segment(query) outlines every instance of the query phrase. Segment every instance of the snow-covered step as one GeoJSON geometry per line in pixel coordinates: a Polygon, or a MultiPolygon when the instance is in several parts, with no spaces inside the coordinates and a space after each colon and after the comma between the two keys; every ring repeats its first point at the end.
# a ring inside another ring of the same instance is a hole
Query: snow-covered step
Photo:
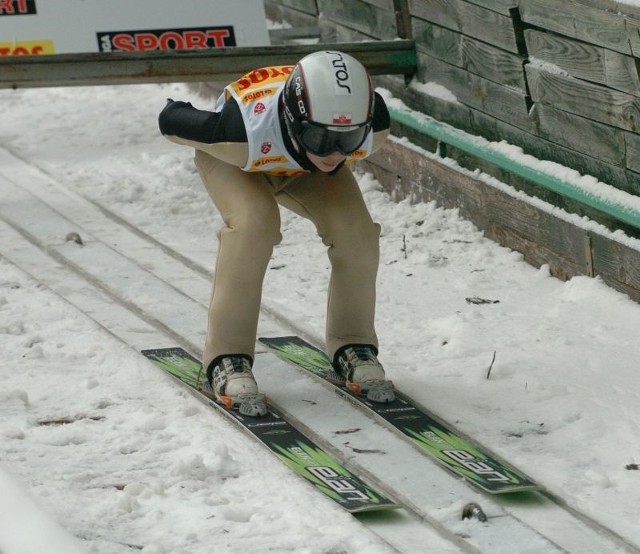
{"type": "MultiPolygon", "coordinates": [[[[67,262],[93,285],[113,298],[121,300],[123,306],[135,312],[137,316],[152,323],[173,328],[190,342],[195,343],[202,339],[202,329],[196,321],[203,320],[207,306],[192,299],[192,290],[188,295],[148,271],[146,267],[153,267],[156,251],[151,244],[146,250],[147,257],[141,257],[142,250],[137,250],[135,263],[127,253],[127,240],[117,244],[118,251],[104,245],[87,231],[19,188],[4,180],[2,189],[13,201],[0,203],[3,217],[19,228],[37,244],[55,257],[61,263],[67,262]],[[141,293],[132,295],[129,289],[131,282],[126,276],[136,275],[156,291],[151,296],[141,293]],[[60,229],[78,228],[86,238],[84,247],[60,239],[60,229]],[[167,304],[173,305],[179,317],[172,319],[169,311],[157,306],[157,298],[164,298],[167,304]],[[186,302],[194,310],[185,312],[180,305],[186,302]]],[[[437,470],[437,477],[420,473],[429,490],[418,493],[411,502],[420,509],[430,513],[431,521],[438,522],[438,513],[454,533],[463,535],[458,518],[451,518],[452,513],[458,510],[457,487],[463,487],[465,498],[474,498],[474,492],[419,455],[420,461],[413,464],[437,470]],[[433,488],[442,483],[442,490],[435,494],[433,488]],[[427,502],[423,495],[435,499],[435,504],[427,502]]],[[[487,509],[497,524],[487,532],[482,526],[475,532],[469,543],[489,552],[495,545],[496,537],[493,530],[509,521],[509,536],[517,537],[521,531],[523,543],[537,549],[540,539],[546,552],[553,551],[553,540],[549,542],[520,522],[496,504],[487,509]]],[[[604,540],[608,548],[612,546],[610,541],[584,528],[581,535],[592,545],[599,540],[604,540]]],[[[574,528],[568,533],[566,528],[556,533],[563,542],[574,539],[574,528]]],[[[379,468],[379,479],[385,480],[384,468],[379,468]]],[[[194,272],[193,284],[202,278],[194,272]]],[[[486,506],[490,502],[483,498],[479,501],[486,506]]],[[[546,508],[551,511],[559,509],[551,505],[546,508]]],[[[327,430],[325,434],[332,434],[335,430],[327,430]]],[[[348,454],[353,455],[353,451],[347,447],[348,454]]],[[[408,459],[418,454],[412,452],[408,459]]],[[[574,526],[581,523],[573,521],[574,526]]],[[[395,467],[393,460],[390,465],[395,467]]]]}

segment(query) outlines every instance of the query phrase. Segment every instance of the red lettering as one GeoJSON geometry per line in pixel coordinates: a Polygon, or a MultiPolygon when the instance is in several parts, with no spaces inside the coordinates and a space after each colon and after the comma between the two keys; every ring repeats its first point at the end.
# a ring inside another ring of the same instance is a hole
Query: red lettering
{"type": "Polygon", "coordinates": [[[252,83],[257,84],[266,80],[270,77],[269,71],[265,67],[257,70],[252,71],[249,75],[249,77],[252,83]]]}
{"type": "Polygon", "coordinates": [[[286,72],[287,67],[280,68],[283,70],[281,70],[276,67],[272,67],[271,69],[270,67],[271,73],[271,77],[273,78],[281,76],[283,76],[290,73],[291,71],[286,72]]]}
{"type": "Polygon", "coordinates": [[[244,97],[244,101],[247,102],[249,101],[258,99],[267,95],[267,94],[272,92],[272,89],[267,89],[269,90],[265,91],[260,90],[253,93],[249,94],[244,97]]]}
{"type": "Polygon", "coordinates": [[[280,68],[276,67],[263,68],[255,70],[247,75],[253,84],[257,84],[262,82],[270,78],[275,78],[287,75],[291,73],[292,67],[285,66],[280,68]]]}
{"type": "Polygon", "coordinates": [[[138,33],[135,37],[136,50],[142,51],[153,50],[157,48],[158,38],[154,35],[150,33],[138,33]]]}
{"type": "Polygon", "coordinates": [[[255,70],[244,76],[237,81],[238,91],[240,92],[248,88],[253,84],[258,84],[270,78],[274,78],[289,75],[292,71],[294,66],[283,66],[279,67],[262,68],[255,70]]]}
{"type": "Polygon", "coordinates": [[[6,56],[29,55],[36,55],[44,53],[44,47],[41,45],[36,45],[30,48],[23,46],[16,46],[12,48],[8,47],[4,47],[0,48],[0,56],[6,56]]]}
{"type": "Polygon", "coordinates": [[[114,47],[118,50],[127,51],[135,51],[135,46],[133,42],[133,37],[128,34],[118,34],[113,36],[112,42],[114,47]]]}
{"type": "Polygon", "coordinates": [[[207,48],[207,37],[204,33],[197,31],[188,31],[184,33],[185,45],[185,49],[203,49],[207,48]]]}
{"type": "Polygon", "coordinates": [[[238,80],[238,82],[239,90],[242,91],[251,86],[251,81],[244,77],[238,80]]]}
{"type": "Polygon", "coordinates": [[[0,14],[4,13],[10,15],[15,15],[16,13],[23,14],[29,13],[28,12],[27,0],[0,0],[0,14]]]}
{"type": "Polygon", "coordinates": [[[161,50],[178,49],[184,49],[184,42],[183,37],[181,34],[174,32],[167,32],[162,34],[159,38],[159,45],[161,50]]]}
{"type": "MultiPolygon", "coordinates": [[[[212,47],[212,41],[218,47],[224,47],[224,39],[231,36],[230,30],[208,30],[204,31],[195,30],[173,31],[169,30],[162,32],[157,31],[128,33],[118,33],[113,35],[105,34],[101,40],[104,44],[102,46],[103,51],[119,50],[124,51],[138,51],[161,50],[206,49],[212,47]]],[[[9,1],[11,0],[0,0],[0,3],[9,1]]]]}
{"type": "Polygon", "coordinates": [[[230,32],[227,30],[208,30],[206,34],[209,38],[213,39],[214,45],[216,47],[225,47],[225,39],[230,36],[230,32]]]}

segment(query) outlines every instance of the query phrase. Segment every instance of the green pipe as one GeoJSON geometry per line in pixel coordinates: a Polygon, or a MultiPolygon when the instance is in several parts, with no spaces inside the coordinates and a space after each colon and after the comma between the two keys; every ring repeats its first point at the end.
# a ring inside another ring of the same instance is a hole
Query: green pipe
{"type": "MultiPolygon", "coordinates": [[[[547,189],[577,201],[608,215],[635,228],[640,230],[640,210],[631,206],[593,193],[531,165],[527,165],[526,161],[517,160],[500,151],[496,144],[480,137],[474,136],[434,119],[428,115],[417,112],[403,105],[399,106],[400,102],[390,101],[388,106],[391,117],[397,122],[475,156],[537,184],[547,189]]],[[[623,195],[628,195],[622,191],[616,191],[623,195]]]]}

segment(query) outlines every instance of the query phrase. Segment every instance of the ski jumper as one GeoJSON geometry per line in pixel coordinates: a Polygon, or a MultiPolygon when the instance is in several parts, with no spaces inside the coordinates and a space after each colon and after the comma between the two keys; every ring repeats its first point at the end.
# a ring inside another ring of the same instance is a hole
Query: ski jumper
{"type": "Polygon", "coordinates": [[[204,184],[224,223],[218,234],[219,246],[208,318],[208,330],[203,356],[204,368],[220,355],[245,354],[254,357],[264,277],[274,248],[281,240],[279,205],[313,222],[327,250],[331,268],[327,307],[326,342],[329,357],[344,344],[378,344],[374,325],[380,228],[371,218],[357,183],[347,164],[365,158],[382,145],[389,130],[389,115],[382,98],[376,92],[373,128],[361,147],[332,173],[324,173],[316,169],[303,152],[297,151],[286,131],[280,101],[281,91],[293,65],[257,69],[227,86],[212,112],[199,110],[187,103],[169,101],[159,118],[161,132],[172,142],[195,147],[195,163],[204,184]]]}

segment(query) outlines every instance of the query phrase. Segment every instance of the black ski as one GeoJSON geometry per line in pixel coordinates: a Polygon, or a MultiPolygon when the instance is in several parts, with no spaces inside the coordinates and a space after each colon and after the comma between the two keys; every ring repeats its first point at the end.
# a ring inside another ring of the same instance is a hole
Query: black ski
{"type": "Polygon", "coordinates": [[[489,493],[496,494],[539,490],[541,487],[519,471],[492,455],[487,453],[464,437],[454,428],[415,403],[406,395],[395,389],[395,400],[388,403],[376,403],[356,394],[350,389],[335,381],[335,375],[330,361],[324,352],[297,336],[261,338],[259,340],[281,358],[334,386],[357,406],[377,416],[446,468],[489,493]]]}
{"type": "Polygon", "coordinates": [[[297,474],[309,482],[318,490],[339,504],[349,512],[354,513],[393,509],[399,506],[347,469],[343,464],[327,451],[316,444],[281,414],[274,405],[268,403],[267,415],[260,417],[243,416],[235,410],[230,410],[201,392],[202,367],[200,362],[183,349],[175,347],[141,351],[145,356],[188,388],[197,398],[226,416],[265,445],[297,474]]]}

